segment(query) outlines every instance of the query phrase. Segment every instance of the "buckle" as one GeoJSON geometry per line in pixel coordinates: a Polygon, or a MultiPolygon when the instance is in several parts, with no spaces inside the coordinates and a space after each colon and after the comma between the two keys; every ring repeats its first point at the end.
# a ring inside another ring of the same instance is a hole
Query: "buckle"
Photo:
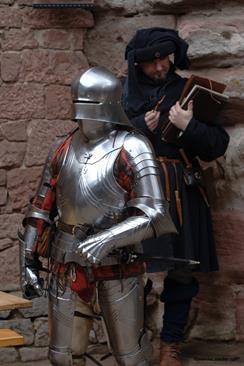
{"type": "Polygon", "coordinates": [[[87,236],[88,227],[84,225],[78,224],[76,225],[74,225],[72,229],[72,235],[77,239],[80,241],[86,240],[87,236]]]}

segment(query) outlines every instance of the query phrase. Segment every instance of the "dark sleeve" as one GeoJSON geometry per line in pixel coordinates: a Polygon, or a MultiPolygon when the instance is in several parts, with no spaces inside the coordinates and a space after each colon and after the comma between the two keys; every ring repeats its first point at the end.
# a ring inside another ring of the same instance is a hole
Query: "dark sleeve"
{"type": "Polygon", "coordinates": [[[153,139],[153,134],[148,128],[145,121],[145,114],[141,114],[141,115],[134,117],[130,118],[130,121],[135,128],[136,129],[143,133],[150,141],[153,139]]]}
{"type": "Polygon", "coordinates": [[[211,161],[223,155],[228,147],[229,140],[229,136],[226,132],[221,125],[213,124],[211,125],[200,122],[193,118],[192,119],[183,133],[180,138],[183,148],[184,148],[200,158],[201,160],[206,161],[211,161]]]}

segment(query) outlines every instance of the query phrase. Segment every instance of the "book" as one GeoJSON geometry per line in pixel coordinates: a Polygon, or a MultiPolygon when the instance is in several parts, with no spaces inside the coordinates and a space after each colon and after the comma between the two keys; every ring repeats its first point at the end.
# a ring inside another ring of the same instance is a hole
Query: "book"
{"type": "MultiPolygon", "coordinates": [[[[194,117],[201,122],[205,123],[210,124],[216,119],[220,111],[221,111],[228,100],[229,97],[222,92],[225,90],[226,85],[215,81],[193,75],[192,75],[186,83],[179,101],[182,108],[187,109],[188,104],[190,100],[193,100],[193,113],[194,117]]],[[[180,137],[181,131],[169,121],[168,121],[162,130],[162,140],[173,143],[177,143],[177,139],[180,137]]]]}

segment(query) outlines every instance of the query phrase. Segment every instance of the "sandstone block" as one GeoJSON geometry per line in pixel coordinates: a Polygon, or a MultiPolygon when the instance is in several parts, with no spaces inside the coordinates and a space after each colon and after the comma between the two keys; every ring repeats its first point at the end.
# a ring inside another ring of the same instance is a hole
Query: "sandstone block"
{"type": "Polygon", "coordinates": [[[11,122],[3,124],[0,125],[0,129],[5,139],[6,139],[9,141],[26,141],[27,139],[27,130],[26,132],[27,127],[27,123],[24,119],[24,121],[18,121],[20,120],[12,122],[11,122]]]}
{"type": "MultiPolygon", "coordinates": [[[[226,341],[235,339],[236,324],[235,317],[235,302],[232,290],[229,286],[214,284],[211,281],[211,275],[206,282],[200,284],[200,292],[197,298],[197,304],[198,308],[197,315],[194,326],[190,331],[189,338],[194,340],[194,338],[208,340],[221,340],[226,341]]],[[[206,273],[205,276],[209,276],[206,273]]]]}
{"type": "Polygon", "coordinates": [[[0,323],[0,328],[9,328],[21,333],[24,337],[24,343],[25,345],[29,345],[33,343],[34,339],[33,324],[32,326],[31,320],[27,319],[19,319],[15,318],[17,319],[3,320],[1,320],[0,323]]]}
{"type": "MultiPolygon", "coordinates": [[[[70,52],[58,51],[50,53],[50,67],[53,72],[53,77],[56,82],[63,84],[69,85],[69,87],[76,75],[81,73],[81,72],[86,70],[89,66],[87,59],[83,52],[74,51],[70,52]]],[[[69,88],[69,93],[71,93],[70,90],[69,88]]],[[[57,116],[53,118],[58,118],[57,116]]]]}
{"type": "Polygon", "coordinates": [[[36,39],[35,34],[34,32],[30,32],[29,29],[21,29],[9,28],[5,28],[3,32],[3,35],[0,40],[0,43],[3,51],[19,51],[23,49],[29,49],[27,48],[33,49],[38,47],[38,43],[36,39]]]}
{"type": "Polygon", "coordinates": [[[91,65],[99,65],[104,66],[115,73],[119,71],[123,64],[125,46],[139,28],[145,28],[155,26],[162,26],[162,23],[165,27],[174,28],[175,26],[175,21],[174,17],[170,15],[160,16],[155,15],[151,17],[142,15],[139,15],[134,17],[124,18],[123,22],[118,22],[118,18],[111,15],[98,17],[96,25],[96,29],[90,31],[87,35],[85,42],[85,53],[87,56],[88,60],[91,65]]]}
{"type": "MultiPolygon", "coordinates": [[[[43,296],[44,297],[39,297],[32,300],[32,302],[33,304],[31,308],[21,309],[19,309],[19,311],[24,318],[34,318],[46,316],[48,315],[48,298],[43,296]]],[[[41,324],[46,322],[46,318],[42,318],[42,322],[39,324],[37,321],[37,325],[35,322],[35,329],[37,329],[37,327],[41,326],[41,324]]],[[[36,345],[38,344],[35,345],[40,346],[40,344],[36,345]]]]}
{"type": "Polygon", "coordinates": [[[1,3],[3,4],[12,5],[14,2],[14,0],[2,0],[1,3]]]}
{"type": "Polygon", "coordinates": [[[24,8],[24,14],[23,21],[24,25],[28,26],[34,29],[57,28],[62,28],[66,29],[71,28],[90,28],[94,26],[94,20],[93,16],[91,12],[80,9],[65,9],[65,13],[62,9],[36,9],[24,8]]]}
{"type": "Polygon", "coordinates": [[[35,336],[35,346],[39,347],[48,346],[49,342],[48,333],[48,319],[46,318],[40,318],[36,320],[35,319],[34,326],[36,331],[35,336]]]}
{"type": "Polygon", "coordinates": [[[46,99],[46,106],[47,110],[46,113],[47,119],[52,120],[58,119],[62,120],[67,119],[71,119],[72,115],[72,104],[70,86],[51,85],[46,87],[45,91],[46,99]]]}
{"type": "Polygon", "coordinates": [[[17,230],[23,218],[22,214],[14,213],[12,214],[6,214],[0,215],[0,237],[1,239],[9,238],[15,240],[17,239],[17,230]]]}
{"type": "Polygon", "coordinates": [[[15,28],[20,28],[22,24],[21,10],[17,8],[4,6],[3,8],[0,8],[0,28],[3,27],[11,27],[14,25],[15,28]]]}
{"type": "Polygon", "coordinates": [[[13,240],[12,240],[9,238],[2,238],[4,239],[0,239],[0,250],[1,252],[13,246],[13,240]]]}
{"type": "Polygon", "coordinates": [[[7,189],[4,187],[0,187],[0,206],[4,205],[7,201],[7,189]]]}
{"type": "Polygon", "coordinates": [[[0,356],[0,360],[1,364],[5,363],[9,364],[15,362],[17,359],[18,355],[17,350],[13,347],[8,347],[4,348],[1,348],[0,356]]]}
{"type": "Polygon", "coordinates": [[[0,319],[7,319],[9,316],[11,312],[11,310],[3,310],[1,311],[0,312],[0,319]]]}
{"type": "Polygon", "coordinates": [[[13,120],[28,119],[33,117],[36,118],[44,118],[45,114],[43,88],[43,86],[32,83],[33,84],[16,84],[10,85],[2,85],[0,89],[0,104],[1,118],[13,120]]]}
{"type": "Polygon", "coordinates": [[[72,32],[71,48],[75,50],[83,50],[84,46],[84,40],[86,36],[86,34],[85,32],[80,30],[81,29],[73,29],[72,32]]]}
{"type": "Polygon", "coordinates": [[[6,250],[4,250],[1,254],[1,258],[0,279],[0,285],[1,287],[7,284],[19,284],[19,280],[20,276],[19,271],[19,246],[18,244],[6,250]]]}
{"type": "Polygon", "coordinates": [[[2,54],[1,63],[1,74],[2,80],[6,82],[13,81],[17,81],[18,79],[21,62],[21,58],[19,53],[13,52],[5,52],[2,54]]]}
{"type": "Polygon", "coordinates": [[[119,14],[128,15],[126,16],[131,15],[130,16],[135,14],[140,10],[142,10],[146,8],[146,6],[145,1],[139,0],[124,0],[126,1],[120,0],[95,0],[95,4],[97,12],[98,11],[108,11],[119,12],[119,14]]]}
{"type": "Polygon", "coordinates": [[[195,69],[191,67],[191,70],[189,71],[180,72],[181,75],[188,77],[192,74],[194,74],[225,83],[227,86],[225,92],[227,94],[231,97],[240,98],[244,98],[244,66],[240,66],[228,68],[213,68],[195,69]]]}
{"type": "Polygon", "coordinates": [[[213,220],[215,237],[217,245],[217,249],[219,257],[221,272],[222,276],[217,280],[220,281],[227,286],[227,284],[235,283],[244,284],[244,272],[243,265],[244,255],[243,240],[244,218],[244,210],[231,210],[227,210],[220,212],[213,212],[213,220]]]}
{"type": "Polygon", "coordinates": [[[0,186],[5,186],[6,182],[7,174],[6,175],[6,170],[2,169],[0,169],[0,186]]]}
{"type": "Polygon", "coordinates": [[[180,18],[178,24],[178,28],[182,37],[186,39],[189,43],[189,51],[188,53],[193,65],[202,66],[225,66],[240,65],[244,53],[243,30],[243,25],[241,13],[241,9],[237,7],[235,8],[231,8],[225,7],[222,12],[217,12],[209,10],[205,12],[189,14],[180,18]]]}
{"type": "Polygon", "coordinates": [[[35,193],[37,189],[42,170],[42,167],[34,167],[32,168],[27,168],[13,169],[8,172],[7,183],[8,190],[10,199],[11,199],[13,209],[18,210],[24,209],[29,203],[30,199],[35,193]]]}
{"type": "Polygon", "coordinates": [[[235,311],[236,317],[236,337],[238,341],[243,341],[244,339],[244,286],[242,285],[232,285],[235,296],[235,305],[236,313],[235,311]]]}
{"type": "Polygon", "coordinates": [[[26,144],[21,142],[12,142],[4,141],[1,143],[0,150],[0,166],[1,168],[6,167],[17,167],[22,165],[25,154],[26,148],[26,144]]]}
{"type": "Polygon", "coordinates": [[[34,82],[57,83],[66,84],[70,85],[72,80],[79,71],[84,70],[88,68],[88,64],[86,58],[82,52],[50,50],[45,49],[38,49],[36,50],[29,50],[23,51],[22,58],[22,68],[20,74],[20,80],[23,81],[34,82]]]}
{"type": "Polygon", "coordinates": [[[21,347],[19,351],[22,362],[35,361],[40,360],[44,360],[48,358],[48,349],[47,347],[43,348],[31,347],[21,347]]]}
{"type": "MultiPolygon", "coordinates": [[[[29,129],[30,135],[28,141],[27,151],[26,158],[26,165],[27,167],[35,165],[39,165],[43,164],[46,160],[47,155],[51,145],[53,143],[59,139],[63,139],[59,136],[64,136],[68,132],[76,126],[72,121],[68,120],[64,120],[44,121],[35,120],[30,123],[29,129]]],[[[63,98],[61,98],[63,104],[70,108],[71,103],[70,100],[65,102],[63,98]]],[[[50,86],[51,90],[54,89],[54,91],[63,90],[62,88],[52,87],[50,86]]],[[[55,108],[56,113],[58,113],[57,108],[60,104],[60,98],[59,103],[55,104],[53,100],[55,108]]],[[[65,89],[68,91],[69,88],[65,89]]]]}
{"type": "Polygon", "coordinates": [[[38,82],[45,81],[48,77],[48,75],[52,75],[52,71],[49,66],[49,53],[47,50],[35,49],[33,50],[24,50],[22,53],[22,65],[20,73],[20,80],[23,81],[34,82],[38,82]]]}
{"type": "Polygon", "coordinates": [[[63,29],[49,29],[47,30],[40,30],[38,33],[38,40],[40,47],[44,48],[53,49],[62,49],[60,50],[70,49],[71,44],[72,40],[72,31],[67,31],[63,29]]]}

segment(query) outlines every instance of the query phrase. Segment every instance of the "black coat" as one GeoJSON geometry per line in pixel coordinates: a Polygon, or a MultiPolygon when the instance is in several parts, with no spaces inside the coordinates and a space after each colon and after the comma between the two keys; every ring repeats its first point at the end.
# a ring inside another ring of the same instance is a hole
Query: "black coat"
{"type": "MultiPolygon", "coordinates": [[[[144,252],[151,255],[172,255],[183,258],[198,260],[200,264],[196,270],[203,271],[213,271],[218,269],[217,259],[211,219],[209,207],[207,206],[203,196],[197,186],[191,187],[185,184],[183,173],[185,166],[178,148],[183,148],[192,164],[198,166],[197,157],[204,161],[211,161],[224,154],[227,148],[229,140],[229,136],[220,124],[214,122],[208,125],[192,118],[189,124],[179,140],[179,146],[161,141],[160,132],[164,123],[166,123],[169,110],[179,99],[186,80],[177,75],[172,69],[165,82],[155,84],[151,82],[145,77],[142,78],[140,84],[142,98],[144,98],[144,105],[137,110],[136,103],[131,110],[127,109],[127,83],[124,84],[124,92],[123,101],[125,110],[133,125],[147,136],[153,145],[157,156],[161,156],[182,161],[174,165],[170,162],[165,163],[170,180],[170,197],[169,208],[171,216],[178,230],[178,234],[168,234],[163,236],[156,240],[148,240],[144,242],[144,252]],[[153,133],[147,128],[144,118],[146,112],[152,109],[164,94],[165,98],[159,109],[161,113],[159,125],[153,133]],[[182,208],[183,223],[180,225],[176,206],[175,193],[176,188],[179,190],[182,208]]],[[[149,265],[149,271],[164,270],[166,265],[158,265],[154,264],[149,265]]],[[[166,189],[165,182],[165,175],[163,169],[161,171],[163,188],[166,189]]]]}

